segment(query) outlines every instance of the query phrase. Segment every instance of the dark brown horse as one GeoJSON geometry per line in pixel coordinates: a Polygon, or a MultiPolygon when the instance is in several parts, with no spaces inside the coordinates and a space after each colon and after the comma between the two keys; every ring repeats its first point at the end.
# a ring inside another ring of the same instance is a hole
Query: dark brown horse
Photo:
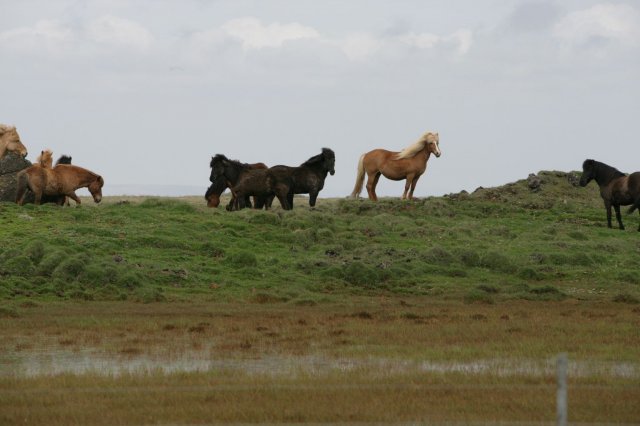
{"type": "MultiPolygon", "coordinates": [[[[250,170],[259,170],[269,168],[263,163],[254,163],[252,164],[242,163],[236,160],[231,160],[222,154],[218,154],[212,158],[210,164],[211,171],[210,178],[211,185],[207,190],[205,197],[208,207],[218,207],[220,200],[220,196],[227,188],[231,188],[232,198],[226,210],[230,210],[234,203],[236,197],[233,188],[244,173],[250,170]]],[[[260,204],[255,208],[261,208],[265,204],[254,197],[254,204],[260,204]]],[[[251,208],[251,203],[248,197],[244,202],[251,208]]]]}
{"type": "Polygon", "coordinates": [[[232,189],[235,194],[234,202],[232,210],[239,210],[247,206],[245,201],[247,197],[254,196],[258,201],[256,208],[270,208],[271,202],[275,196],[279,200],[281,205],[284,210],[290,210],[292,207],[288,200],[288,196],[293,187],[293,180],[289,171],[278,166],[264,170],[250,170],[244,173],[239,181],[232,189]]]}
{"type": "Polygon", "coordinates": [[[377,201],[375,189],[381,174],[391,180],[397,181],[406,179],[405,188],[401,199],[412,199],[414,190],[418,180],[425,171],[428,159],[432,153],[439,158],[441,154],[439,147],[439,137],[438,133],[427,132],[416,142],[400,152],[394,152],[381,149],[376,149],[362,155],[359,160],[357,177],[354,189],[351,195],[352,198],[358,198],[363,186],[365,174],[367,175],[367,191],[370,200],[377,201]]]}
{"type": "Polygon", "coordinates": [[[584,187],[592,180],[596,181],[600,188],[601,197],[603,198],[606,210],[608,227],[612,229],[612,215],[611,208],[614,208],[619,226],[621,230],[625,229],[621,219],[620,206],[632,205],[628,213],[632,213],[635,209],[640,208],[640,172],[633,173],[628,176],[613,167],[591,159],[586,159],[583,164],[583,172],[580,181],[580,185],[584,187]]]}
{"type": "Polygon", "coordinates": [[[19,172],[17,176],[17,189],[16,202],[20,205],[24,204],[24,200],[27,190],[31,190],[34,194],[35,198],[35,204],[40,204],[42,199],[43,195],[52,196],[67,196],[73,199],[77,204],[81,203],[74,191],[79,188],[87,187],[93,198],[96,203],[100,203],[102,196],[101,190],[105,182],[102,177],[86,169],[77,166],[64,164],[59,164],[52,168],[44,167],[39,164],[35,164],[19,172]]]}

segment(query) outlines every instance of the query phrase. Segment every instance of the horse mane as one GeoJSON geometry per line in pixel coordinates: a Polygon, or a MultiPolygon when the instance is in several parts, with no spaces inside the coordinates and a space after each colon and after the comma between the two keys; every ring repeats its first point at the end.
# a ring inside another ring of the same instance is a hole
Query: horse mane
{"type": "Polygon", "coordinates": [[[71,164],[72,158],[71,156],[65,155],[61,155],[63,156],[59,157],[55,164],[55,165],[62,164],[71,164]]]}
{"type": "Polygon", "coordinates": [[[212,168],[215,162],[224,161],[231,163],[234,166],[242,168],[247,168],[251,165],[247,163],[243,163],[238,160],[234,160],[228,159],[225,155],[221,154],[216,154],[212,159],[210,163],[210,167],[212,168]]]}
{"type": "Polygon", "coordinates": [[[332,149],[326,148],[322,148],[322,152],[321,153],[310,158],[308,160],[301,164],[301,166],[311,166],[317,163],[323,162],[327,157],[331,157],[335,158],[335,154],[332,149]]]}
{"type": "Polygon", "coordinates": [[[47,149],[42,151],[40,155],[37,157],[36,161],[39,165],[43,167],[52,168],[53,163],[52,156],[53,154],[51,150],[47,149]]]}
{"type": "Polygon", "coordinates": [[[16,127],[3,124],[0,124],[0,136],[6,133],[17,130],[16,129],[16,127]]]}
{"type": "Polygon", "coordinates": [[[595,160],[589,159],[584,161],[583,166],[583,170],[587,167],[593,168],[594,175],[605,179],[607,183],[616,178],[621,177],[626,175],[617,169],[604,163],[595,160]]]}
{"type": "Polygon", "coordinates": [[[433,132],[428,131],[421,138],[411,145],[405,148],[395,156],[396,161],[397,160],[411,158],[417,154],[424,149],[427,139],[429,135],[433,135],[433,132]]]}

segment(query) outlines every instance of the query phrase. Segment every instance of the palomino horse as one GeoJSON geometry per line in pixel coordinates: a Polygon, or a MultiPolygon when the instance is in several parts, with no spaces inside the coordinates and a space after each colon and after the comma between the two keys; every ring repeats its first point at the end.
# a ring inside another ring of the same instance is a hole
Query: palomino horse
{"type": "Polygon", "coordinates": [[[632,205],[628,213],[632,213],[635,209],[640,208],[640,172],[633,173],[628,176],[616,169],[603,163],[590,159],[584,161],[583,166],[583,173],[580,180],[580,185],[584,187],[592,180],[596,181],[600,188],[600,194],[604,201],[607,214],[607,219],[608,227],[612,229],[612,216],[611,207],[614,208],[619,226],[621,230],[625,229],[621,219],[620,206],[632,205]]]}
{"type": "Polygon", "coordinates": [[[101,190],[105,182],[102,177],[86,169],[76,166],[68,164],[59,164],[52,168],[48,167],[44,167],[39,163],[31,166],[19,172],[17,176],[17,189],[16,202],[20,205],[24,204],[24,200],[27,190],[31,190],[35,196],[35,204],[40,204],[43,196],[67,196],[74,200],[77,204],[81,203],[74,191],[79,188],[87,187],[93,198],[96,203],[100,203],[102,196],[101,190]]]}
{"type": "Polygon", "coordinates": [[[413,193],[418,180],[425,171],[427,161],[432,153],[439,158],[441,154],[439,147],[439,137],[438,133],[427,132],[417,141],[400,152],[394,152],[381,149],[376,149],[362,155],[359,160],[357,177],[354,189],[351,195],[352,198],[358,198],[363,186],[365,172],[367,176],[367,191],[370,200],[377,201],[377,196],[375,192],[375,188],[381,175],[391,180],[397,181],[406,179],[405,188],[401,199],[413,199],[413,193]]]}
{"type": "Polygon", "coordinates": [[[21,143],[20,138],[17,132],[15,127],[11,126],[0,124],[0,158],[2,158],[8,151],[12,151],[18,153],[23,157],[27,157],[27,148],[21,143]]]}

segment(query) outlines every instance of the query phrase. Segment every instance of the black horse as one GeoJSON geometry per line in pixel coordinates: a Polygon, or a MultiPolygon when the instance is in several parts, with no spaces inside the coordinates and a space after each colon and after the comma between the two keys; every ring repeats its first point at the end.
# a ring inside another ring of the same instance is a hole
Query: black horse
{"type": "Polygon", "coordinates": [[[335,175],[335,155],[334,151],[328,148],[323,148],[321,153],[309,159],[298,167],[278,166],[271,167],[272,171],[280,171],[291,176],[293,183],[287,196],[288,203],[293,209],[293,202],[294,194],[309,194],[309,206],[314,208],[319,192],[323,189],[325,180],[328,173],[335,175]]]}
{"type": "Polygon", "coordinates": [[[580,180],[580,185],[584,187],[594,178],[600,188],[600,193],[604,201],[607,214],[608,227],[612,229],[612,218],[611,207],[614,208],[619,226],[621,230],[625,229],[621,219],[620,206],[632,205],[628,213],[632,213],[635,209],[640,208],[640,172],[633,173],[628,176],[613,167],[591,159],[586,159],[583,164],[583,173],[580,180]]]}
{"type": "MultiPolygon", "coordinates": [[[[256,170],[267,169],[267,166],[263,163],[246,164],[236,160],[231,160],[222,154],[218,154],[212,158],[210,164],[211,171],[210,178],[211,185],[206,192],[205,197],[210,207],[217,207],[219,204],[219,197],[225,191],[228,186],[231,190],[232,198],[226,210],[231,210],[235,202],[236,194],[233,188],[239,181],[244,174],[252,170],[256,170]]],[[[255,208],[262,208],[268,201],[254,198],[254,204],[257,204],[255,208]]],[[[249,197],[247,196],[242,204],[251,207],[251,202],[249,197]]]]}

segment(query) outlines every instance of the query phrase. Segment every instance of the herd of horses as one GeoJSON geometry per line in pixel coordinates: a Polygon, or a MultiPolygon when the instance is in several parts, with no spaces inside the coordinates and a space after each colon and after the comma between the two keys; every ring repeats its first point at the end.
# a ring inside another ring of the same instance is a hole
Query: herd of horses
{"type": "MultiPolygon", "coordinates": [[[[74,191],[80,188],[87,187],[95,202],[99,203],[102,198],[102,188],[104,184],[104,180],[101,176],[86,169],[71,164],[71,157],[63,156],[53,166],[52,152],[44,149],[34,164],[17,173],[16,203],[20,205],[24,204],[27,192],[31,191],[34,195],[35,205],[44,202],[53,202],[60,205],[67,203],[67,197],[72,199],[78,204],[82,203],[74,191]]],[[[0,124],[0,160],[8,152],[14,152],[25,158],[28,153],[27,149],[21,141],[18,133],[15,127],[0,124]]]]}
{"type": "MultiPolygon", "coordinates": [[[[275,197],[285,211],[293,209],[294,194],[309,194],[309,205],[314,208],[319,193],[323,188],[327,174],[335,174],[335,152],[328,148],[323,148],[321,153],[310,158],[299,166],[288,166],[280,165],[268,167],[263,163],[250,164],[230,159],[221,153],[212,157],[210,163],[210,185],[205,194],[208,207],[219,207],[221,194],[228,188],[231,192],[231,199],[226,208],[231,211],[239,210],[244,208],[269,209],[275,197]]],[[[61,205],[67,203],[69,197],[80,205],[80,200],[75,193],[75,189],[87,187],[96,203],[101,202],[104,181],[101,176],[86,169],[71,164],[71,157],[62,156],[53,166],[51,150],[41,151],[36,163],[18,173],[16,203],[23,205],[27,191],[34,192],[35,203],[54,202],[61,205]]],[[[427,132],[421,138],[400,152],[376,149],[363,154],[359,159],[355,185],[350,197],[358,198],[363,188],[366,174],[367,180],[366,187],[369,200],[378,201],[375,189],[381,175],[394,181],[406,180],[402,199],[412,199],[417,182],[425,171],[431,154],[440,157],[439,133],[427,132]]],[[[606,210],[608,227],[612,228],[612,207],[615,212],[619,228],[624,229],[619,207],[630,205],[629,214],[640,209],[640,171],[628,175],[604,163],[589,159],[584,161],[580,185],[584,187],[593,179],[598,185],[606,210]]],[[[0,124],[0,160],[8,151],[26,157],[27,151],[14,127],[0,124]]]]}

